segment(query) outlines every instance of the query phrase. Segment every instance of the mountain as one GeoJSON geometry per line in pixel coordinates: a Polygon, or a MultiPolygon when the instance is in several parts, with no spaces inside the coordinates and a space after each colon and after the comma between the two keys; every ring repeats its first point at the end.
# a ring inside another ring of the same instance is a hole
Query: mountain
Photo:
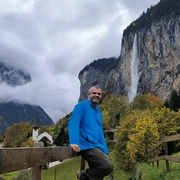
{"type": "MultiPolygon", "coordinates": [[[[2,133],[4,134],[6,130],[7,127],[11,126],[15,123],[24,122],[28,121],[32,124],[33,124],[36,114],[37,112],[38,114],[38,118],[39,124],[43,126],[50,125],[54,124],[52,120],[43,109],[39,106],[35,106],[28,104],[24,104],[20,102],[12,102],[14,101],[8,102],[3,102],[0,102],[0,134],[2,133]]],[[[0,85],[1,87],[1,83],[5,83],[13,87],[26,84],[31,82],[31,78],[29,74],[17,69],[10,67],[6,66],[4,63],[0,62],[0,85]]]]}
{"type": "Polygon", "coordinates": [[[30,75],[20,70],[11,68],[6,66],[4,63],[0,62],[0,83],[3,83],[4,82],[11,86],[16,86],[25,84],[29,82],[31,82],[31,78],[30,75]]]}
{"type": "Polygon", "coordinates": [[[110,79],[113,73],[116,73],[112,70],[116,68],[118,64],[118,60],[117,59],[112,57],[113,58],[105,58],[97,60],[94,61],[81,70],[78,77],[79,78],[81,83],[80,92],[80,97],[79,99],[80,101],[87,98],[87,93],[90,86],[98,84],[103,89],[108,86],[106,82],[110,82],[110,79]]]}
{"type": "Polygon", "coordinates": [[[102,89],[106,89],[111,94],[125,95],[130,102],[136,94],[142,94],[151,93],[165,101],[170,95],[173,89],[179,92],[180,88],[180,37],[180,1],[176,0],[161,0],[158,4],[147,9],[147,12],[142,14],[139,18],[130,24],[124,31],[121,46],[120,57],[113,61],[109,59],[107,64],[101,62],[101,67],[96,67],[97,62],[102,60],[98,60],[86,66],[79,74],[79,78],[81,86],[81,91],[80,100],[85,99],[85,93],[87,93],[87,89],[93,84],[98,84],[102,89]],[[110,68],[106,70],[106,65],[110,68]],[[105,71],[102,71],[103,67],[105,71]]]}
{"type": "Polygon", "coordinates": [[[39,124],[45,126],[54,124],[52,120],[45,112],[40,106],[34,106],[26,104],[21,104],[13,102],[8,102],[10,103],[6,103],[0,104],[0,122],[3,122],[1,123],[0,124],[0,128],[3,133],[5,133],[5,129],[10,126],[11,126],[16,123],[25,122],[29,121],[32,125],[33,123],[37,113],[38,113],[38,120],[39,124]]]}

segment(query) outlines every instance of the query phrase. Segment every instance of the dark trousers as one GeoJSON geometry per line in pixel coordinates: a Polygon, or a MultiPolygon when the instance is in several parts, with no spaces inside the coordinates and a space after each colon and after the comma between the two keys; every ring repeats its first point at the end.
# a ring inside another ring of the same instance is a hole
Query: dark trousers
{"type": "MultiPolygon", "coordinates": [[[[102,152],[99,148],[94,148],[92,149],[86,150],[82,150],[80,153],[84,159],[88,162],[89,168],[90,169],[83,170],[82,172],[87,178],[85,179],[90,180],[103,180],[104,177],[111,173],[112,174],[113,172],[113,165],[111,161],[107,155],[102,152]]],[[[112,180],[113,180],[113,174],[112,176],[111,174],[112,180]]]]}

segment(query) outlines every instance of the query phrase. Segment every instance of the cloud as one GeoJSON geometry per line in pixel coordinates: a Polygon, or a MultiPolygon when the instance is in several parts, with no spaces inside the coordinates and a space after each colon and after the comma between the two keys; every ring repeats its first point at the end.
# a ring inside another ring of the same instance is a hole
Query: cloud
{"type": "Polygon", "coordinates": [[[142,0],[135,1],[125,0],[98,0],[94,1],[88,0],[60,0],[51,1],[47,0],[12,0],[0,1],[0,32],[1,36],[0,43],[0,60],[6,64],[23,70],[31,74],[32,82],[23,86],[13,88],[4,84],[0,84],[0,99],[6,99],[8,98],[22,101],[23,102],[41,106],[55,122],[72,111],[74,105],[78,102],[80,86],[78,78],[78,73],[88,64],[97,59],[101,58],[118,57],[120,54],[120,50],[123,30],[134,20],[135,20],[149,7],[159,2],[159,0],[150,0],[146,1],[142,0]]]}

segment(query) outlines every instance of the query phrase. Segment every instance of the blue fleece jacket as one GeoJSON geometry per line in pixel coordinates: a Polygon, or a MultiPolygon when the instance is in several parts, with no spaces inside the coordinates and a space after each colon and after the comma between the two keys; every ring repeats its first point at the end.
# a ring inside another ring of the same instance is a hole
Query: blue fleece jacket
{"type": "Polygon", "coordinates": [[[79,145],[81,150],[84,150],[94,148],[99,148],[106,154],[108,154],[108,150],[105,139],[102,126],[102,115],[98,106],[94,109],[89,99],[88,100],[82,101],[75,105],[74,109],[70,118],[68,122],[68,129],[70,144],[77,144],[79,145]]]}

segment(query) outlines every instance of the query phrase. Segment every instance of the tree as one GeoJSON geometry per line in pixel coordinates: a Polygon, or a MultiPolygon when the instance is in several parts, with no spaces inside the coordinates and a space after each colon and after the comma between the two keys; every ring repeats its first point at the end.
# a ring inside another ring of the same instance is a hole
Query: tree
{"type": "Polygon", "coordinates": [[[104,129],[114,129],[119,127],[119,125],[120,117],[124,116],[126,112],[127,104],[125,100],[125,97],[120,96],[116,95],[107,95],[103,100],[101,104],[100,105],[101,110],[103,115],[103,125],[104,129]]]}
{"type": "Polygon", "coordinates": [[[176,111],[177,112],[180,107],[180,92],[178,92],[175,90],[174,89],[170,95],[170,99],[165,102],[165,105],[166,107],[171,109],[172,110],[176,111]]]}
{"type": "Polygon", "coordinates": [[[54,137],[54,144],[58,146],[62,146],[66,144],[67,144],[68,138],[68,134],[66,130],[65,132],[65,127],[63,126],[60,130],[58,134],[56,134],[58,135],[54,137]]]}
{"type": "Polygon", "coordinates": [[[137,95],[131,103],[130,105],[131,109],[137,109],[142,110],[149,109],[160,108],[164,107],[164,105],[163,101],[159,98],[150,93],[147,94],[137,95]]]}
{"type": "Polygon", "coordinates": [[[150,110],[148,109],[144,111],[136,109],[137,110],[131,110],[129,111],[127,116],[121,120],[120,125],[120,129],[118,133],[117,134],[117,139],[118,141],[116,145],[115,152],[117,159],[121,163],[120,167],[127,171],[129,170],[133,170],[136,166],[138,162],[140,162],[147,161],[148,149],[154,145],[159,139],[158,126],[155,121],[150,110]]]}
{"type": "Polygon", "coordinates": [[[138,118],[136,121],[135,127],[131,129],[133,133],[128,136],[129,140],[127,144],[127,150],[130,155],[129,157],[131,162],[147,162],[148,156],[148,149],[149,149],[157,143],[159,139],[158,126],[156,122],[155,124],[155,119],[152,117],[150,117],[148,112],[143,112],[142,117],[138,118]]]}
{"type": "Polygon", "coordinates": [[[6,131],[6,137],[4,142],[4,146],[7,147],[19,147],[28,146],[28,144],[31,145],[31,143],[27,143],[26,145],[26,142],[30,141],[29,137],[29,133],[30,135],[32,131],[32,124],[31,126],[30,122],[23,122],[21,123],[17,123],[12,126],[8,127],[6,131]]]}

